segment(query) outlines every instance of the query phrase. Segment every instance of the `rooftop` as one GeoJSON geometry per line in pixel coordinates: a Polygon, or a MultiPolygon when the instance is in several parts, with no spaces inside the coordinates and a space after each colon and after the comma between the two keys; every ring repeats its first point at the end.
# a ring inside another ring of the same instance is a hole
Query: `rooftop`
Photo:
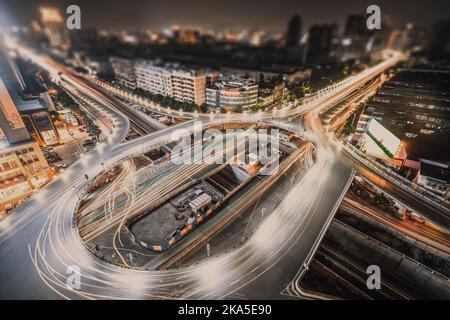
{"type": "Polygon", "coordinates": [[[250,86],[254,86],[257,84],[253,80],[240,77],[221,77],[220,79],[213,84],[213,85],[209,88],[218,90],[229,89],[245,89],[250,86]]]}
{"type": "Polygon", "coordinates": [[[448,184],[450,184],[450,170],[446,167],[438,165],[435,165],[431,163],[427,162],[421,162],[421,168],[420,170],[422,175],[433,178],[438,180],[443,181],[448,184]]]}
{"type": "Polygon", "coordinates": [[[204,75],[204,71],[203,70],[199,70],[187,67],[179,63],[173,62],[165,62],[159,59],[152,60],[148,60],[140,59],[135,62],[136,66],[145,67],[149,67],[160,68],[164,70],[169,71],[189,74],[191,76],[199,76],[204,75]]]}
{"type": "Polygon", "coordinates": [[[36,142],[34,139],[29,139],[15,143],[11,144],[8,140],[4,139],[0,139],[0,153],[12,151],[7,149],[11,149],[16,148],[21,146],[26,145],[32,144],[36,142]]]}

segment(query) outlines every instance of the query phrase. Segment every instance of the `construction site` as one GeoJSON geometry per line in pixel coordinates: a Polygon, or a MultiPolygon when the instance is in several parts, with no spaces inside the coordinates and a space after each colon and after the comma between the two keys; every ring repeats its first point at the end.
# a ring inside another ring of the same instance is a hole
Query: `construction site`
{"type": "MultiPolygon", "coordinates": [[[[230,127],[214,127],[229,138],[229,134],[225,134],[227,129],[266,129],[276,141],[264,140],[264,147],[269,149],[270,161],[261,156],[263,144],[258,144],[256,148],[250,150],[248,139],[235,139],[236,145],[245,145],[237,151],[229,150],[229,144],[223,150],[223,154],[215,154],[216,158],[232,154],[224,163],[207,163],[200,161],[190,164],[174,164],[172,150],[176,145],[175,141],[119,162],[99,175],[81,198],[75,220],[81,237],[93,253],[108,261],[122,266],[149,267],[154,259],[165,262],[155,264],[156,268],[167,262],[161,255],[171,261],[176,257],[184,261],[187,253],[195,253],[203,242],[218,234],[246,212],[264,193],[275,192],[276,181],[294,164],[298,163],[300,156],[305,154],[305,150],[311,150],[311,146],[299,137],[296,133],[272,127],[268,124],[231,124],[230,127]],[[130,255],[117,255],[122,250],[132,250],[142,254],[130,255]],[[183,249],[187,245],[188,250],[183,249]]],[[[209,139],[200,146],[193,142],[190,151],[200,148],[203,152],[211,150],[219,144],[218,139],[209,139]]],[[[242,224],[242,230],[248,229],[247,224],[242,224]]]]}

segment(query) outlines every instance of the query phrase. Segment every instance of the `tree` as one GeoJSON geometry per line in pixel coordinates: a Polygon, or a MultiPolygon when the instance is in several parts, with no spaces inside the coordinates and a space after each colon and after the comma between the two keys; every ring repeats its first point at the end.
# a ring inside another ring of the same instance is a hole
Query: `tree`
{"type": "Polygon", "coordinates": [[[101,130],[98,126],[92,123],[89,129],[89,130],[96,139],[99,140],[100,135],[102,131],[101,130]]]}
{"type": "Polygon", "coordinates": [[[156,94],[154,97],[154,102],[161,103],[163,99],[165,97],[159,94],[156,94]]]}
{"type": "Polygon", "coordinates": [[[307,82],[302,82],[302,85],[300,87],[300,91],[303,95],[307,94],[311,92],[311,87],[307,86],[306,83],[307,82]]]}
{"type": "Polygon", "coordinates": [[[205,103],[204,103],[200,105],[200,111],[204,113],[207,113],[208,109],[208,105],[205,103]]]}

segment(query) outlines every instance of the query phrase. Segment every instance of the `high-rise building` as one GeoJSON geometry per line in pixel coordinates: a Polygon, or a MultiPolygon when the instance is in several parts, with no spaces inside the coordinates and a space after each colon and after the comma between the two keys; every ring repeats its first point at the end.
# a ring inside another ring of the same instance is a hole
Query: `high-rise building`
{"type": "Polygon", "coordinates": [[[0,77],[0,126],[1,130],[0,134],[3,138],[0,143],[0,213],[9,207],[28,196],[36,189],[49,180],[49,166],[37,142],[31,138],[20,115],[3,82],[0,77]]]}
{"type": "Polygon", "coordinates": [[[15,104],[10,95],[1,77],[0,79],[0,126],[5,137],[10,143],[15,143],[26,140],[30,138],[24,123],[17,109],[15,104]]]}
{"type": "Polygon", "coordinates": [[[344,31],[344,36],[363,36],[367,35],[369,30],[368,31],[366,23],[367,17],[366,19],[365,15],[359,14],[352,14],[347,17],[345,28],[344,31]]]}
{"type": "Polygon", "coordinates": [[[448,58],[450,54],[450,20],[443,20],[434,24],[432,30],[428,47],[429,55],[432,59],[448,58]]]}
{"type": "MultiPolygon", "coordinates": [[[[45,93],[40,94],[39,97],[24,95],[24,91],[26,88],[26,84],[17,65],[8,54],[6,49],[0,39],[0,79],[2,83],[0,87],[4,86],[5,90],[0,89],[1,100],[0,105],[2,111],[0,115],[0,122],[3,122],[3,135],[10,143],[14,143],[31,139],[30,135],[39,142],[40,145],[52,145],[61,142],[57,132],[54,128],[48,113],[43,106],[45,93]],[[38,130],[45,127],[38,125],[37,120],[41,123],[47,122],[46,130],[38,130]],[[35,113],[39,113],[39,117],[31,117],[35,113]]],[[[51,97],[46,97],[47,101],[51,101],[51,97]]]]}
{"type": "Polygon", "coordinates": [[[407,46],[407,50],[418,51],[422,49],[426,46],[427,33],[425,28],[423,27],[419,27],[413,24],[413,23],[409,23],[405,26],[408,34],[407,46]]]}
{"type": "Polygon", "coordinates": [[[307,62],[312,63],[319,63],[328,62],[332,59],[334,54],[333,47],[333,40],[335,39],[337,31],[337,26],[334,22],[330,24],[320,24],[311,26],[309,30],[308,50],[307,55],[307,62]]]}
{"type": "Polygon", "coordinates": [[[206,101],[207,105],[214,108],[227,109],[248,109],[256,106],[258,95],[258,85],[252,80],[243,78],[231,77],[223,77],[212,85],[206,89],[206,101]]]}
{"type": "Polygon", "coordinates": [[[135,63],[135,69],[137,88],[153,93],[171,97],[179,101],[183,101],[193,103],[200,105],[205,102],[205,95],[206,77],[204,73],[199,71],[186,69],[177,64],[163,64],[156,61],[146,61],[142,60],[135,63]]]}
{"type": "MultiPolygon", "coordinates": [[[[367,17],[362,14],[350,14],[347,18],[344,31],[340,56],[342,60],[347,60],[354,59],[358,60],[370,57],[372,50],[378,48],[379,39],[374,38],[375,33],[373,30],[369,30],[366,23],[367,17]]],[[[379,32],[379,36],[383,35],[379,32]]]]}
{"type": "Polygon", "coordinates": [[[0,76],[2,79],[4,84],[8,90],[10,92],[15,95],[20,95],[25,89],[25,83],[23,79],[17,66],[12,59],[8,54],[6,49],[3,44],[3,39],[0,35],[0,76]]]}
{"type": "Polygon", "coordinates": [[[402,51],[405,50],[408,43],[408,34],[407,30],[403,29],[394,29],[391,33],[389,38],[388,40],[387,47],[391,49],[396,50],[402,51]]]}
{"type": "Polygon", "coordinates": [[[47,162],[41,151],[37,142],[31,138],[22,119],[15,102],[20,100],[20,95],[25,87],[23,80],[17,68],[0,43],[0,212],[15,204],[22,199],[30,194],[37,188],[49,180],[49,167],[47,162]]]}
{"type": "Polygon", "coordinates": [[[178,42],[182,44],[193,45],[195,45],[199,40],[200,35],[198,31],[198,30],[191,29],[187,29],[182,32],[178,39],[178,42]]]}
{"type": "Polygon", "coordinates": [[[299,15],[295,15],[289,20],[286,36],[286,46],[291,47],[296,47],[300,45],[301,36],[302,30],[302,21],[300,16],[299,15]]]}
{"type": "Polygon", "coordinates": [[[39,188],[51,178],[50,168],[37,142],[31,139],[12,144],[7,141],[0,145],[0,213],[5,211],[33,193],[33,191],[39,188]]]}
{"type": "Polygon", "coordinates": [[[65,22],[61,13],[59,9],[55,7],[48,7],[39,7],[40,20],[44,33],[48,39],[50,44],[52,47],[64,50],[68,50],[70,46],[70,41],[67,28],[65,22]]]}

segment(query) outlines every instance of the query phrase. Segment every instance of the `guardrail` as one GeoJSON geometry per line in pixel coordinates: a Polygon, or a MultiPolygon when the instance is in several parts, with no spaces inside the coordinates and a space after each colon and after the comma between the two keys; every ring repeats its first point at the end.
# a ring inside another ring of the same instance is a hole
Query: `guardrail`
{"type": "Polygon", "coordinates": [[[358,235],[363,238],[383,248],[388,251],[393,252],[398,255],[421,268],[442,279],[448,283],[450,283],[450,278],[445,275],[431,268],[401,252],[378,240],[370,236],[351,226],[339,220],[335,219],[334,222],[335,224],[348,231],[358,235]]]}
{"type": "Polygon", "coordinates": [[[450,201],[434,193],[412,181],[400,175],[391,169],[374,160],[358,149],[349,143],[345,142],[341,143],[345,151],[362,163],[369,166],[374,171],[375,171],[390,182],[402,189],[427,202],[449,214],[450,214],[450,201]]]}
{"type": "Polygon", "coordinates": [[[349,178],[344,189],[343,189],[341,194],[333,209],[332,213],[329,217],[321,231],[320,231],[319,236],[315,241],[313,246],[307,256],[304,263],[300,269],[298,273],[298,278],[302,278],[304,274],[308,269],[309,265],[313,259],[315,254],[318,249],[320,244],[325,236],[331,223],[335,220],[334,217],[349,188],[354,178],[355,173],[353,169],[351,175],[349,178]]]}

